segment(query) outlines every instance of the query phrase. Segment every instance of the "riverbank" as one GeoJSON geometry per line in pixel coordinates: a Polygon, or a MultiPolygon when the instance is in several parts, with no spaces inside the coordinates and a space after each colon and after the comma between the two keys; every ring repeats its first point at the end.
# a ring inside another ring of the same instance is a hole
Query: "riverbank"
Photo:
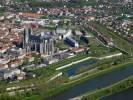
{"type": "Polygon", "coordinates": [[[112,95],[101,98],[100,100],[132,100],[133,96],[133,87],[129,88],[120,92],[113,94],[112,95]]]}
{"type": "MultiPolygon", "coordinates": [[[[60,93],[66,91],[64,90],[68,90],[77,85],[81,85],[80,84],[85,82],[96,77],[100,76],[101,74],[98,73],[97,74],[97,70],[95,74],[95,72],[90,74],[90,73],[80,78],[77,79],[79,80],[74,81],[76,80],[72,81],[74,80],[68,80],[64,82],[59,81],[61,84],[56,87],[52,87],[54,86],[53,82],[56,84],[56,82],[59,80],[55,81],[51,82],[52,90],[51,88],[47,90],[49,91],[46,90],[47,85],[41,82],[41,85],[39,81],[36,82],[39,82],[35,85],[37,85],[38,88],[39,86],[39,91],[38,89],[39,93],[40,93],[41,92],[42,97],[43,95],[43,99],[40,100],[42,100],[46,99],[47,100],[47,97],[53,97],[53,95],[60,94],[60,93]],[[95,75],[96,74],[98,75],[95,75]]],[[[112,67],[116,68],[118,66],[115,66],[111,65],[111,66],[106,68],[105,70],[106,70],[112,67]]],[[[124,64],[120,64],[119,66],[126,66],[124,65],[129,64],[129,62],[128,62],[124,64]]],[[[99,70],[98,72],[100,72],[104,70],[99,70]]],[[[40,94],[38,94],[38,92],[36,95],[39,95],[41,98],[40,94]]],[[[39,71],[42,72],[44,71],[39,71]]],[[[131,60],[130,61],[131,63],[131,60]]]]}
{"type": "Polygon", "coordinates": [[[94,73],[90,73],[92,74],[87,75],[76,80],[71,81],[71,82],[65,84],[71,84],[69,83],[77,82],[81,80],[88,80],[96,77],[100,75],[101,75],[114,71],[118,70],[122,68],[126,68],[124,66],[128,65],[133,64],[133,61],[130,61],[123,64],[121,64],[114,66],[112,66],[103,70],[96,70],[96,72],[94,73]]]}
{"type": "Polygon", "coordinates": [[[61,93],[62,92],[66,91],[71,88],[77,85],[81,85],[79,84],[83,83],[88,80],[95,78],[99,76],[101,76],[105,74],[113,71],[120,70],[121,68],[125,68],[125,66],[132,64],[133,64],[132,60],[131,62],[130,60],[129,62],[115,66],[112,67],[102,71],[98,71],[94,73],[78,79],[77,80],[73,80],[72,82],[72,80],[69,82],[65,83],[57,88],[54,89],[50,91],[45,94],[44,93],[44,98],[47,99],[48,97],[52,97],[53,96],[61,93]]]}
{"type": "Polygon", "coordinates": [[[82,100],[96,100],[106,96],[112,95],[116,93],[120,92],[133,87],[133,76],[131,76],[125,79],[110,86],[100,89],[88,94],[86,94],[82,96],[81,95],[82,100]]]}

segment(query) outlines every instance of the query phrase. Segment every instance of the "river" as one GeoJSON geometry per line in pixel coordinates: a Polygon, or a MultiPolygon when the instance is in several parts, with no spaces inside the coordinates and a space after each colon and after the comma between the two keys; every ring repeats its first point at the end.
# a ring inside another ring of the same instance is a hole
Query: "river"
{"type": "Polygon", "coordinates": [[[107,73],[101,76],[99,76],[95,78],[88,80],[85,82],[75,86],[72,88],[68,89],[68,90],[61,93],[55,96],[49,98],[52,100],[70,100],[68,99],[73,98],[81,95],[87,92],[90,92],[96,90],[96,89],[105,87],[117,82],[130,76],[133,75],[133,64],[130,65],[125,65],[125,68],[122,68],[122,69],[107,73]]]}

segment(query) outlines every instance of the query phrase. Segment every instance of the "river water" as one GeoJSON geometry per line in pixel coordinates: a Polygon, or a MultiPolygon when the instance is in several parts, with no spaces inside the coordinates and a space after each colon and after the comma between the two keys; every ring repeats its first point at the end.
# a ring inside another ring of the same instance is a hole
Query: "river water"
{"type": "Polygon", "coordinates": [[[63,92],[55,96],[51,97],[50,96],[50,100],[70,100],[68,99],[73,98],[81,95],[87,92],[90,92],[95,90],[101,88],[108,86],[119,81],[132,75],[133,75],[133,64],[129,65],[126,65],[124,69],[123,67],[122,69],[107,73],[101,76],[99,76],[93,79],[88,80],[85,82],[75,86],[74,87],[69,89],[69,90],[63,92]]]}

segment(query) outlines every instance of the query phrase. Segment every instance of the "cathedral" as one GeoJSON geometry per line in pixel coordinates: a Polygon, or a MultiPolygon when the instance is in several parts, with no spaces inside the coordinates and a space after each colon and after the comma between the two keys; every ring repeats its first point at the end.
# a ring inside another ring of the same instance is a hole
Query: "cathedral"
{"type": "Polygon", "coordinates": [[[53,55],[54,53],[54,43],[53,38],[49,35],[48,35],[43,32],[39,35],[33,35],[32,30],[31,28],[26,28],[24,29],[23,38],[23,49],[27,50],[26,51],[26,52],[30,52],[34,51],[40,53],[40,54],[49,55],[53,55]]]}

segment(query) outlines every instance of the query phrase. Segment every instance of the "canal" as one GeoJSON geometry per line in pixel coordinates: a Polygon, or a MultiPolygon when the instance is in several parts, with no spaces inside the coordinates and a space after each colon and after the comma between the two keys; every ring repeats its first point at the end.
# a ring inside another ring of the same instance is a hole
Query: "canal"
{"type": "Polygon", "coordinates": [[[129,64],[131,65],[125,65],[125,68],[123,68],[119,70],[113,71],[105,74],[101,76],[99,76],[95,78],[88,80],[85,82],[75,86],[72,88],[57,95],[49,98],[52,100],[70,100],[68,99],[73,98],[81,95],[87,92],[90,92],[95,90],[101,88],[105,87],[117,82],[130,76],[133,75],[133,64],[129,64]]]}
{"type": "Polygon", "coordinates": [[[65,75],[69,76],[67,77],[74,76],[76,73],[77,75],[77,71],[78,73],[81,68],[87,68],[89,71],[89,68],[92,68],[89,66],[96,63],[96,60],[89,59],[91,60],[87,60],[82,62],[78,64],[73,65],[70,67],[63,70],[65,71],[63,71],[65,75]]]}

